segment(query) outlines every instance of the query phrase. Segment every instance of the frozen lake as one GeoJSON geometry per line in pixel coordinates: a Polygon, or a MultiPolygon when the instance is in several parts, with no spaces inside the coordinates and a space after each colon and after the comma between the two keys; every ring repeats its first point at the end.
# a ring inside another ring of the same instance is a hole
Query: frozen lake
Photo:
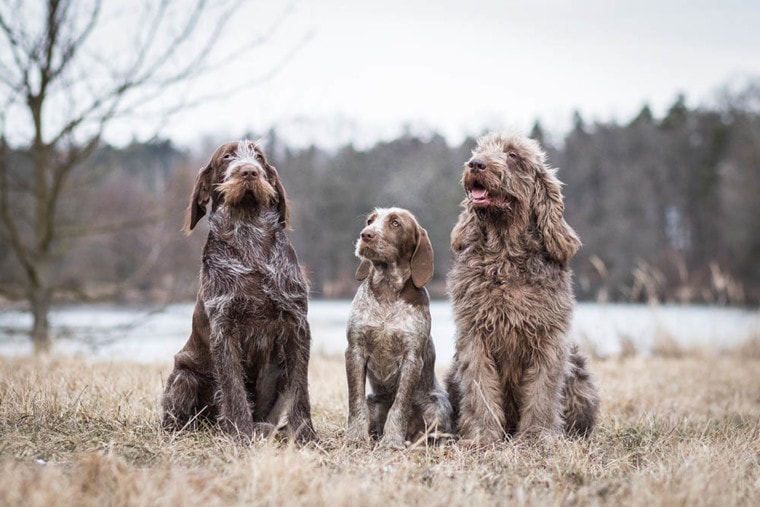
{"type": "MultiPolygon", "coordinates": [[[[591,343],[600,355],[616,355],[624,341],[628,341],[645,353],[663,336],[671,338],[681,345],[702,347],[713,351],[733,346],[760,334],[760,312],[741,309],[699,306],[653,306],[580,303],[576,306],[571,332],[572,338],[581,343],[591,343]]],[[[181,348],[189,335],[193,304],[173,304],[158,311],[114,305],[75,305],[56,308],[51,315],[51,324],[56,337],[53,347],[53,353],[83,356],[101,360],[131,360],[143,362],[170,361],[174,353],[181,348]]],[[[345,347],[345,327],[351,301],[313,300],[310,304],[309,318],[312,330],[313,353],[342,354],[345,347]]],[[[31,346],[24,332],[31,324],[31,315],[15,310],[0,311],[0,355],[19,355],[31,353],[31,346]]],[[[434,301],[431,306],[433,338],[437,349],[439,364],[448,364],[453,356],[455,332],[451,308],[447,301],[434,301]]]]}

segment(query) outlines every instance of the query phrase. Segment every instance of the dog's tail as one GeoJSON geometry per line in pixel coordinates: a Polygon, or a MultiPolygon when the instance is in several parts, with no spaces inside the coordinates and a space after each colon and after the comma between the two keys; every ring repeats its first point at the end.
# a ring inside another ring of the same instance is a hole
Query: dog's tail
{"type": "Polygon", "coordinates": [[[578,348],[577,344],[572,344],[569,357],[569,365],[565,384],[564,399],[564,412],[565,430],[568,435],[588,437],[596,424],[599,408],[599,400],[598,391],[595,380],[587,366],[587,357],[578,348]]]}

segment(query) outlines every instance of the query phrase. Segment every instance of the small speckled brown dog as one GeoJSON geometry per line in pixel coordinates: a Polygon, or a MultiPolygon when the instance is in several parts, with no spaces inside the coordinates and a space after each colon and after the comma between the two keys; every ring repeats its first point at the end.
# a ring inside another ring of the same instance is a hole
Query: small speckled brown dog
{"type": "Polygon", "coordinates": [[[496,133],[480,138],[470,160],[465,164],[462,182],[466,195],[458,222],[453,229],[451,238],[455,259],[447,280],[447,288],[452,301],[457,329],[456,353],[446,384],[461,437],[476,445],[489,444],[508,436],[534,437],[558,434],[563,429],[570,434],[588,435],[594,427],[598,410],[598,391],[586,367],[586,358],[565,338],[570,325],[574,299],[568,262],[580,246],[579,238],[563,218],[564,206],[559,182],[554,171],[545,165],[545,155],[537,142],[521,136],[496,133]]]}
{"type": "Polygon", "coordinates": [[[260,146],[248,140],[221,145],[197,176],[187,212],[185,229],[188,234],[208,211],[209,232],[203,253],[199,290],[193,316],[191,334],[185,346],[175,355],[174,368],[168,378],[162,402],[162,426],[172,430],[194,425],[199,418],[218,423],[228,434],[246,439],[273,431],[284,413],[289,433],[300,441],[316,438],[311,418],[307,378],[311,337],[307,319],[308,287],[285,231],[289,226],[288,200],[276,169],[268,163],[260,146]]]}
{"type": "Polygon", "coordinates": [[[432,439],[451,432],[451,406],[446,393],[435,378],[435,349],[430,333],[431,324],[428,295],[424,285],[433,277],[433,249],[427,234],[410,212],[399,208],[377,209],[369,215],[356,247],[356,255],[362,259],[355,277],[362,282],[353,301],[347,328],[348,347],[345,354],[349,396],[348,439],[362,440],[370,436],[381,437],[380,446],[404,449],[405,440],[414,440],[425,434],[432,439]],[[373,393],[365,398],[365,386],[368,378],[373,393]]]}

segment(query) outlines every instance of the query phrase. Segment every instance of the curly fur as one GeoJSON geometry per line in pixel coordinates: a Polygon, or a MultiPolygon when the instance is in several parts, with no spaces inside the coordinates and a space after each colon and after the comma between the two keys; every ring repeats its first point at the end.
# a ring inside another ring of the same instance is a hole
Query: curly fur
{"type": "Polygon", "coordinates": [[[564,430],[572,434],[587,435],[594,426],[598,409],[598,393],[584,356],[567,339],[574,302],[569,261],[580,246],[580,240],[563,218],[564,204],[556,171],[546,165],[544,152],[536,141],[517,135],[494,133],[480,138],[470,160],[465,164],[462,182],[466,195],[458,222],[453,229],[451,240],[455,258],[447,279],[447,288],[453,303],[457,331],[456,354],[445,383],[452,403],[459,433],[466,440],[487,444],[509,436],[533,436],[554,435],[564,430]]]}

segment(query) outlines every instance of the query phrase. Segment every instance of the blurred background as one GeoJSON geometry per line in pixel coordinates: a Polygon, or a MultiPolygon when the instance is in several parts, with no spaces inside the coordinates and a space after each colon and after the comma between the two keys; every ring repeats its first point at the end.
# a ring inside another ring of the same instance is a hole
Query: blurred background
{"type": "MultiPolygon", "coordinates": [[[[260,139],[282,177],[292,205],[292,240],[311,283],[312,298],[351,298],[356,288],[353,246],[366,213],[378,205],[410,208],[428,231],[436,254],[435,277],[429,288],[434,298],[445,298],[445,275],[450,265],[449,234],[459,212],[461,171],[479,135],[493,129],[517,130],[540,140],[565,186],[566,216],[585,244],[572,261],[578,300],[599,303],[730,305],[755,310],[760,302],[760,97],[760,3],[740,1],[469,1],[299,2],[169,0],[146,2],[47,0],[0,0],[0,311],[26,315],[35,350],[46,350],[51,342],[50,312],[62,305],[106,302],[159,308],[194,299],[204,228],[185,238],[180,229],[194,176],[219,143],[242,138],[260,139]]],[[[5,320],[6,336],[21,332],[17,321],[5,320]]]]}

